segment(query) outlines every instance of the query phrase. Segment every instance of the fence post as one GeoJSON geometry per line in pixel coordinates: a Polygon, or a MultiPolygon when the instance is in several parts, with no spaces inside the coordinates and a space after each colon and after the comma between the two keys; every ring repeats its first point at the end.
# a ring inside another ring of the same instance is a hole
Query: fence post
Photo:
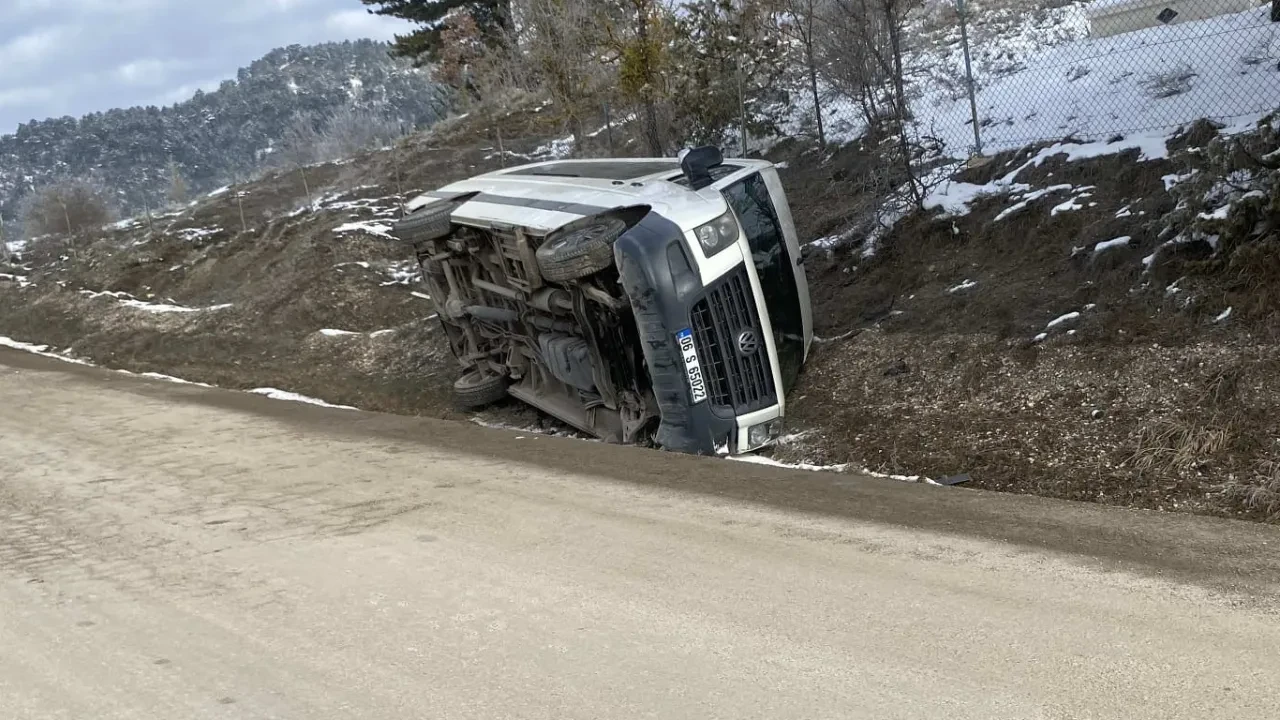
{"type": "Polygon", "coordinates": [[[741,62],[737,70],[737,78],[740,108],[741,157],[745,158],[748,157],[748,143],[747,120],[743,74],[741,62]]]}
{"type": "Polygon", "coordinates": [[[247,233],[247,223],[243,205],[243,191],[237,191],[235,196],[236,196],[242,229],[242,233],[247,233]]]}
{"type": "Polygon", "coordinates": [[[975,151],[976,155],[982,155],[982,144],[978,114],[976,103],[976,93],[971,64],[969,43],[967,32],[967,17],[965,0],[956,0],[961,32],[961,36],[965,67],[966,81],[972,120],[975,144],[975,151]]]}
{"type": "Polygon", "coordinates": [[[606,98],[603,105],[605,115],[606,125],[607,139],[609,150],[609,156],[614,157],[615,153],[610,101],[606,98]]]}
{"type": "Polygon", "coordinates": [[[399,152],[393,148],[392,155],[392,160],[395,173],[396,190],[400,214],[401,219],[405,216],[405,201],[402,176],[399,159],[399,152]]]}

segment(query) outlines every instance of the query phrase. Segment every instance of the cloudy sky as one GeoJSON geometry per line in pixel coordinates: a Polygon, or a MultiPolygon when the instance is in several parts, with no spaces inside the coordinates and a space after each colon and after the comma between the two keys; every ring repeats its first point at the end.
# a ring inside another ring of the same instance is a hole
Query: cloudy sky
{"type": "Polygon", "coordinates": [[[0,134],[13,132],[20,122],[135,105],[167,105],[190,97],[197,89],[213,89],[243,66],[276,47],[346,39],[371,38],[387,40],[408,26],[398,21],[369,15],[359,0],[0,0],[0,134]]]}

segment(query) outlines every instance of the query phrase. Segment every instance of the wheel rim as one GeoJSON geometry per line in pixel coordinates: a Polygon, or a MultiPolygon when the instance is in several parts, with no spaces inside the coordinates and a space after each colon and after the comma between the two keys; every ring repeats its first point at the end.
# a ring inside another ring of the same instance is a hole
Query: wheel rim
{"type": "Polygon", "coordinates": [[[597,221],[589,225],[552,240],[548,245],[550,250],[558,250],[579,241],[590,241],[603,239],[615,234],[625,225],[620,219],[610,218],[597,221]]]}
{"type": "Polygon", "coordinates": [[[459,379],[458,385],[460,389],[474,389],[483,385],[488,381],[495,376],[489,375],[476,370],[472,370],[462,375],[459,379]]]}

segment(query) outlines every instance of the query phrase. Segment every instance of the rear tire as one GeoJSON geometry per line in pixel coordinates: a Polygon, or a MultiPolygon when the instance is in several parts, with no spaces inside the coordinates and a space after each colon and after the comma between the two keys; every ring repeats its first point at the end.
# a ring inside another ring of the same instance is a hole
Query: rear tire
{"type": "Polygon", "coordinates": [[[613,264],[613,244],[627,229],[626,222],[622,218],[606,216],[589,219],[581,224],[573,224],[551,235],[536,252],[537,263],[543,279],[552,282],[565,282],[584,278],[607,268],[613,264]]]}
{"type": "Polygon", "coordinates": [[[392,234],[403,241],[417,244],[440,239],[449,235],[451,231],[451,216],[456,207],[455,203],[442,201],[430,204],[397,221],[392,228],[392,234]]]}
{"type": "Polygon", "coordinates": [[[453,384],[453,395],[455,403],[462,409],[478,409],[507,398],[507,378],[475,369],[471,369],[464,372],[453,384]]]}

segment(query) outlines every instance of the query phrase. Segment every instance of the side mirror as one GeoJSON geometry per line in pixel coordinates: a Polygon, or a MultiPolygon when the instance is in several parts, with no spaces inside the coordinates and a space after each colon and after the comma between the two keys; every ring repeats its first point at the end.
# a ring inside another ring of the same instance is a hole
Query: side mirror
{"type": "Polygon", "coordinates": [[[724,160],[720,149],[713,146],[705,146],[691,149],[681,161],[681,169],[693,190],[700,190],[712,184],[713,180],[710,174],[711,169],[722,164],[724,160]]]}

